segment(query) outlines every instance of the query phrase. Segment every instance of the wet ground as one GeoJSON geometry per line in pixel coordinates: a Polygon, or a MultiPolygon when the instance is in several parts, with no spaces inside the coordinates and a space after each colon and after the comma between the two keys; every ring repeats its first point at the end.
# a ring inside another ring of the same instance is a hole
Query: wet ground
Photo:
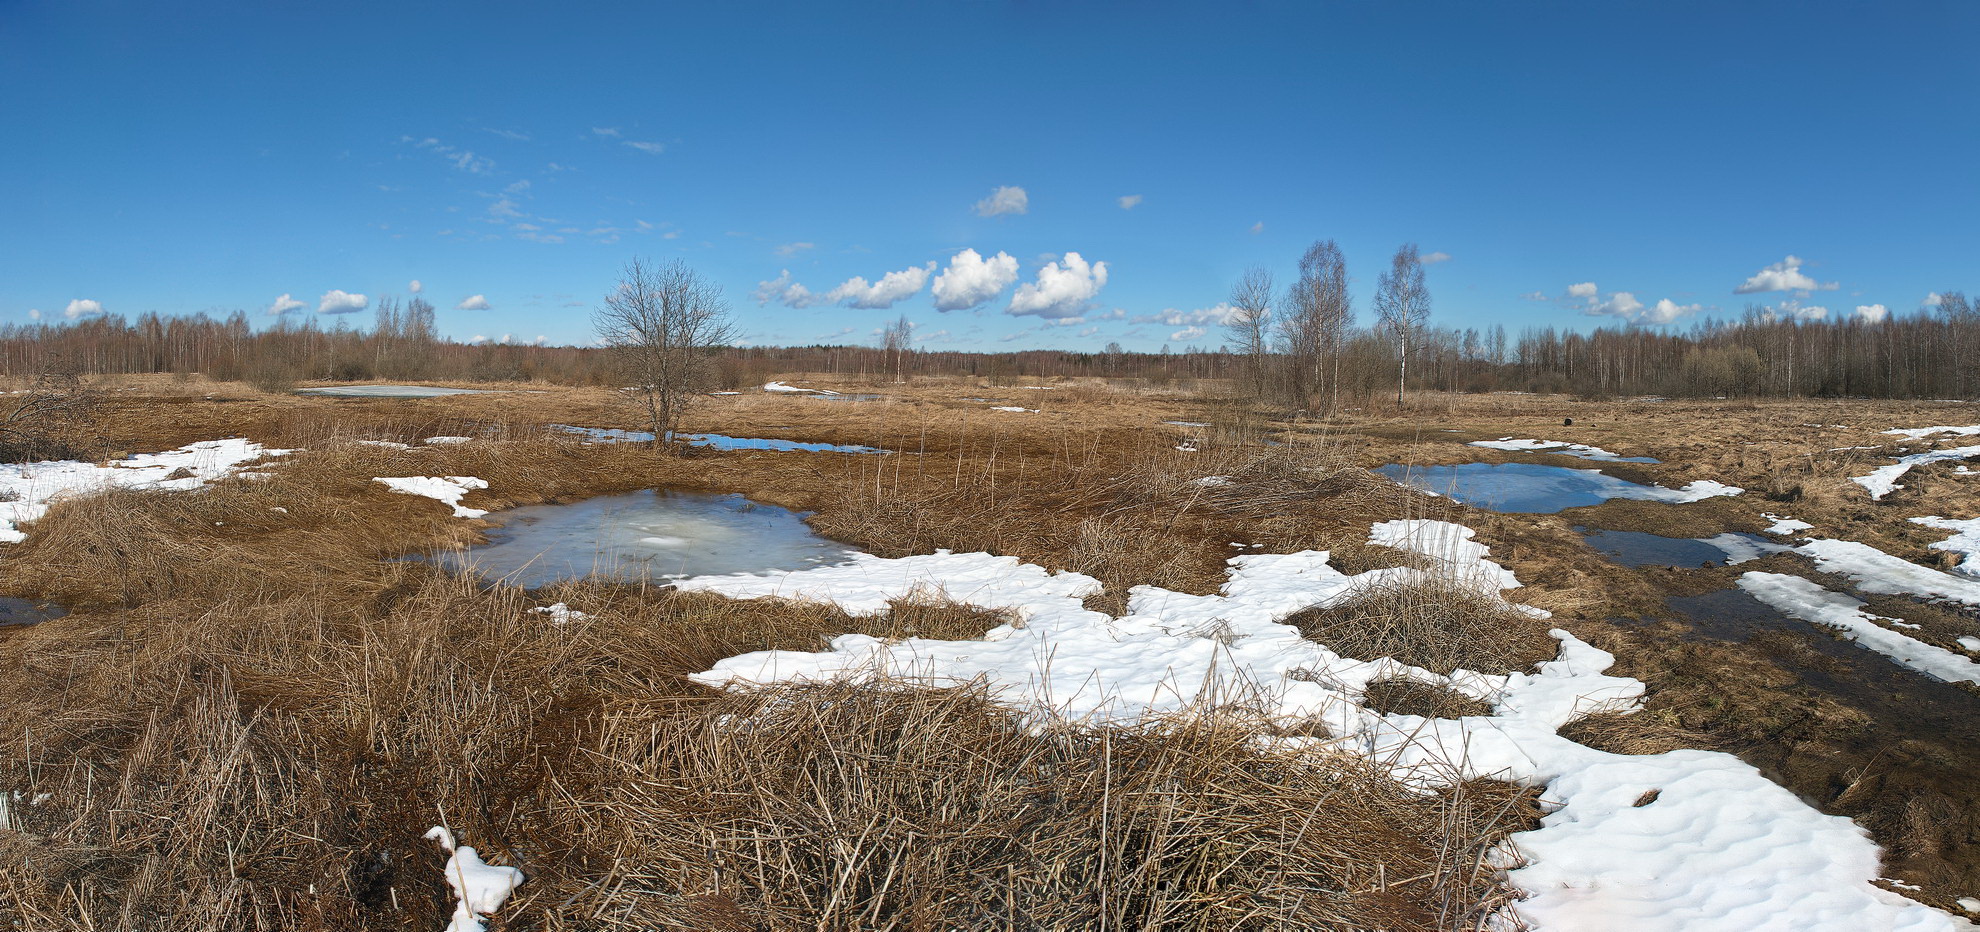
{"type": "Polygon", "coordinates": [[[23,625],[33,624],[61,617],[67,614],[67,609],[52,602],[11,597],[0,597],[0,626],[23,625]]]}
{"type": "Polygon", "coordinates": [[[455,395],[489,393],[483,390],[459,389],[410,385],[351,385],[319,388],[299,389],[295,394],[329,397],[364,398],[428,398],[455,395]]]}

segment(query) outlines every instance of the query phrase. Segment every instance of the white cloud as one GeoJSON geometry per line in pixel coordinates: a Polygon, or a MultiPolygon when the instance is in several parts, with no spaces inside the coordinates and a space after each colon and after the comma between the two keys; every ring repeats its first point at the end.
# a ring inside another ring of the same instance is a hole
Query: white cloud
{"type": "Polygon", "coordinates": [[[284,293],[276,299],[267,309],[268,315],[281,315],[306,309],[306,302],[294,299],[290,293],[284,293]]]}
{"type": "Polygon", "coordinates": [[[1879,323],[1887,319],[1889,315],[1889,310],[1885,305],[1879,304],[1860,305],[1855,308],[1854,316],[1857,320],[1867,323],[1879,323]]]}
{"type": "Polygon", "coordinates": [[[477,174],[487,173],[493,170],[495,163],[490,159],[478,157],[471,151],[463,151],[455,153],[447,154],[445,157],[452,161],[457,169],[477,174]]]}
{"type": "Polygon", "coordinates": [[[829,303],[844,303],[853,308],[870,309],[886,309],[920,291],[935,268],[936,263],[930,262],[925,265],[887,273],[877,282],[870,285],[863,277],[857,276],[849,279],[826,294],[824,300],[829,303]]]}
{"type": "Polygon", "coordinates": [[[456,309],[474,311],[489,310],[491,305],[483,294],[475,294],[465,299],[458,304],[456,309]]]}
{"type": "Polygon", "coordinates": [[[42,311],[39,309],[31,309],[26,313],[30,320],[40,320],[42,316],[42,311]]]}
{"type": "Polygon", "coordinates": [[[1629,320],[1636,320],[1644,306],[1631,292],[1614,292],[1605,300],[1591,300],[1590,305],[1584,313],[1601,316],[1614,316],[1629,320]]]}
{"type": "Polygon", "coordinates": [[[1550,300],[1544,292],[1536,290],[1536,291],[1525,293],[1519,296],[1521,298],[1525,300],[1540,301],[1550,300]]]}
{"type": "Polygon", "coordinates": [[[417,294],[423,291],[423,285],[420,280],[416,279],[410,281],[408,288],[411,293],[417,294]]]}
{"type": "Polygon", "coordinates": [[[1441,251],[1435,251],[1420,257],[1420,262],[1425,265],[1437,264],[1448,261],[1452,258],[1448,253],[1441,251]]]}
{"type": "Polygon", "coordinates": [[[780,245],[773,250],[781,257],[789,257],[803,251],[814,249],[816,243],[809,242],[794,242],[780,245]]]}
{"type": "Polygon", "coordinates": [[[761,281],[751,295],[761,307],[773,300],[791,308],[805,308],[820,303],[822,299],[803,285],[793,281],[788,270],[783,270],[777,279],[761,281]]]}
{"type": "Polygon", "coordinates": [[[1920,302],[1920,309],[1935,308],[1942,306],[1943,302],[1943,296],[1939,293],[1935,292],[1931,292],[1920,302]]]}
{"type": "Polygon", "coordinates": [[[1101,328],[1097,326],[1089,326],[1079,331],[1075,336],[1078,337],[1089,337],[1099,333],[1101,328]]]}
{"type": "Polygon", "coordinates": [[[64,316],[72,320],[87,316],[98,316],[104,314],[104,309],[98,301],[91,299],[73,299],[64,310],[64,316]]]}
{"type": "Polygon", "coordinates": [[[1567,291],[1569,298],[1595,298],[1599,290],[1596,284],[1592,282],[1585,282],[1570,285],[1567,291]]]}
{"type": "Polygon", "coordinates": [[[990,196],[976,203],[975,212],[981,216],[990,217],[1005,214],[1024,214],[1028,212],[1028,194],[1022,187],[1012,186],[1000,186],[994,190],[990,196]]]}
{"type": "Polygon", "coordinates": [[[614,127],[595,127],[591,130],[596,135],[615,138],[619,137],[621,134],[619,129],[614,127]]]}
{"type": "Polygon", "coordinates": [[[1233,322],[1240,316],[1241,312],[1227,303],[1221,303],[1209,308],[1187,311],[1170,308],[1153,314],[1137,315],[1132,318],[1131,323],[1157,323],[1173,327],[1199,327],[1210,324],[1223,325],[1233,322]]]}
{"type": "Polygon", "coordinates": [[[936,308],[941,311],[965,310],[977,307],[994,299],[1007,287],[1017,280],[1019,272],[1018,260],[1001,251],[986,260],[972,248],[965,248],[952,257],[945,272],[935,277],[932,291],[936,308]]]}
{"type": "Polygon", "coordinates": [[[487,128],[487,131],[500,137],[514,141],[528,141],[532,138],[529,134],[514,130],[487,128]]]}
{"type": "Polygon", "coordinates": [[[1660,300],[1640,318],[1643,322],[1660,325],[1670,323],[1683,316],[1696,313],[1703,309],[1701,305],[1696,303],[1685,305],[1679,305],[1667,298],[1660,300]]]}
{"type": "Polygon", "coordinates": [[[1105,262],[1087,263],[1078,252],[1067,251],[1060,262],[1048,263],[1038,270],[1035,282],[1021,285],[1014,294],[1008,312],[1013,315],[1035,315],[1045,318],[1058,318],[1079,316],[1105,285],[1108,275],[1105,262]]]}
{"type": "Polygon", "coordinates": [[[1249,232],[1254,235],[1262,233],[1265,226],[1261,220],[1249,228],[1249,232]]]}
{"type": "Polygon", "coordinates": [[[322,296],[319,303],[318,312],[328,314],[339,314],[352,313],[363,310],[369,303],[366,295],[348,293],[342,290],[332,289],[322,296]]]}
{"type": "Polygon", "coordinates": [[[1799,271],[1804,260],[1790,254],[1782,262],[1771,265],[1754,274],[1734,290],[1735,295],[1768,292],[1835,290],[1839,287],[1839,283],[1820,283],[1799,271]]]}
{"type": "Polygon", "coordinates": [[[486,335],[478,334],[471,337],[468,341],[469,345],[480,345],[485,344],[490,340],[486,335]]]}
{"type": "Polygon", "coordinates": [[[665,151],[665,145],[657,142],[643,141],[625,141],[625,145],[643,152],[656,155],[661,154],[665,151]]]}
{"type": "Polygon", "coordinates": [[[1117,202],[1121,209],[1126,210],[1130,210],[1142,203],[1144,199],[1143,195],[1137,194],[1123,196],[1118,198],[1117,202]]]}
{"type": "Polygon", "coordinates": [[[508,185],[503,189],[507,193],[520,193],[528,190],[531,186],[531,182],[526,179],[519,180],[508,185]]]}
{"type": "Polygon", "coordinates": [[[488,207],[487,211],[492,217],[503,218],[520,218],[528,216],[519,210],[517,202],[507,197],[501,197],[488,207]]]}
{"type": "Polygon", "coordinates": [[[1767,323],[1791,319],[1803,321],[1819,321],[1827,318],[1829,311],[1826,307],[1802,305],[1798,300],[1788,299],[1777,305],[1764,306],[1761,310],[1760,318],[1767,323]]]}
{"type": "Polygon", "coordinates": [[[1207,329],[1199,326],[1192,326],[1171,333],[1169,340],[1176,341],[1195,340],[1207,334],[1207,329]]]}

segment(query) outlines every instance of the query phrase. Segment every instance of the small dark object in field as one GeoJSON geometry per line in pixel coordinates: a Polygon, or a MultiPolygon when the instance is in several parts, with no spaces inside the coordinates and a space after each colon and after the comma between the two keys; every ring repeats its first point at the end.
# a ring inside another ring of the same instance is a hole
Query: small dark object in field
{"type": "Polygon", "coordinates": [[[1563,426],[1573,426],[1573,420],[1570,416],[1563,419],[1563,426]]]}

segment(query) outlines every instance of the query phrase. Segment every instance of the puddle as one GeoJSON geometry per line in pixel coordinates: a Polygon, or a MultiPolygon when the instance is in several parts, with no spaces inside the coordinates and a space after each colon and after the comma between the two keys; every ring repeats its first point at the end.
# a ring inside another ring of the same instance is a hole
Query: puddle
{"type": "Polygon", "coordinates": [[[0,626],[29,625],[61,617],[67,614],[67,610],[52,602],[11,597],[0,597],[0,626]]]}
{"type": "Polygon", "coordinates": [[[531,588],[562,580],[601,574],[631,580],[799,569],[844,562],[856,551],[812,532],[798,512],[752,502],[741,496],[649,490],[622,495],[598,497],[568,504],[528,506],[487,516],[500,525],[488,531],[489,544],[435,554],[432,560],[451,569],[466,570],[531,588]]]}
{"type": "Polygon", "coordinates": [[[1554,513],[1570,508],[1595,505],[1614,498],[1636,499],[1680,503],[1724,493],[1716,483],[1696,483],[1684,490],[1638,484],[1609,476],[1596,470],[1521,463],[1470,463],[1461,465],[1413,466],[1390,464],[1374,470],[1392,479],[1470,505],[1507,513],[1554,513]]]}
{"type": "Polygon", "coordinates": [[[425,398],[467,394],[491,393],[484,390],[473,390],[411,385],[351,385],[320,388],[297,389],[294,394],[331,397],[368,398],[425,398]]]}
{"type": "Polygon", "coordinates": [[[1613,562],[1630,567],[1647,566],[1698,567],[1736,564],[1770,553],[1790,549],[1753,534],[1727,533],[1709,539],[1675,538],[1640,532],[1594,529],[1578,526],[1573,528],[1595,549],[1613,562]]]}
{"type": "MultiPolygon", "coordinates": [[[[683,433],[677,436],[691,446],[701,446],[719,450],[754,450],[788,452],[833,452],[863,454],[878,454],[892,452],[884,449],[862,445],[803,442],[774,438],[741,438],[718,434],[683,433]]],[[[565,425],[554,425],[555,429],[586,436],[590,442],[607,443],[631,442],[640,443],[651,442],[655,436],[651,432],[596,428],[584,428],[565,425]]],[[[790,429],[772,427],[768,430],[790,429]]]]}

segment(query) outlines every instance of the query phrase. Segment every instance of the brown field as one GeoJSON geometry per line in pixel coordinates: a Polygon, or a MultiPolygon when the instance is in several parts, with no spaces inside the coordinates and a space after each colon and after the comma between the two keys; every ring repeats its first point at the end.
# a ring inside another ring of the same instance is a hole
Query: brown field
{"type": "MultiPolygon", "coordinates": [[[[731,602],[648,586],[577,582],[538,591],[480,586],[399,557],[463,543],[482,525],[369,480],[380,475],[476,475],[490,483],[464,503],[484,510],[655,487],[728,492],[807,512],[818,532],[883,556],[982,549],[1095,576],[1108,588],[1091,606],[1119,613],[1133,584],[1213,593],[1236,541],[1272,552],[1327,548],[1344,572],[1405,563],[1407,554],[1366,544],[1370,524],[1404,516],[1465,522],[1526,585],[1513,598],[1545,609],[1651,686],[1646,712],[1577,722],[1576,740],[1625,754],[1696,745],[1738,752],[1823,809],[1859,818],[1890,851],[1886,872],[1937,906],[1980,886],[1980,741],[1889,728],[1888,699],[1819,686],[1846,677],[1823,630],[1728,642],[1673,621],[1664,600],[1724,588],[1734,571],[1627,569],[1599,557],[1570,529],[1577,525],[1685,536],[1764,529],[1768,510],[1932,566],[1938,534],[1904,517],[1972,515],[1974,487],[1942,465],[1920,467],[1883,503],[1847,480],[1883,463],[1895,444],[1878,430],[1980,421],[1971,405],[1892,402],[1594,402],[1530,395],[1419,395],[1405,412],[1370,408],[1327,423],[1284,420],[1211,384],[1156,389],[1133,383],[920,379],[908,384],[799,383],[886,395],[857,404],[754,392],[704,399],[688,430],[887,447],[898,456],[656,450],[640,444],[585,445],[550,424],[638,428],[616,391],[516,384],[522,392],[411,400],[306,398],[195,378],[121,377],[102,384],[96,426],[107,453],[154,451],[230,435],[297,450],[261,480],[226,480],[192,493],[115,493],[67,501],[0,555],[0,593],[58,600],[74,614],[0,636],[0,789],[51,794],[1,836],[0,919],[16,928],[437,928],[451,907],[425,827],[445,821],[492,860],[522,865],[530,877],[494,928],[1316,928],[1459,929],[1511,896],[1481,854],[1535,817],[1533,794],[1482,780],[1428,799],[1403,792],[1355,760],[1318,753],[1295,763],[1259,755],[1243,738],[1255,724],[1207,718],[1103,735],[1027,731],[973,688],[923,693],[835,688],[725,695],[683,679],[723,657],[769,647],[809,648],[840,632],[972,638],[1001,619],[955,606],[910,605],[881,620],[791,603],[731,602]],[[1366,471],[1370,466],[1469,462],[1550,462],[1673,486],[1713,478],[1749,492],[1681,506],[1615,502],[1556,515],[1497,515],[1408,491],[1366,471]],[[1665,462],[1612,465],[1464,446],[1504,436],[1580,442],[1665,462]],[[477,441],[400,451],[350,442],[445,435],[477,441]],[[593,617],[554,628],[526,609],[562,600],[593,617]],[[1316,811],[1333,829],[1323,841],[1285,826],[1316,811]],[[965,397],[1041,410],[1014,414],[965,397]]],[[[1440,665],[1515,671],[1539,659],[1530,628],[1493,638],[1448,599],[1405,593],[1301,623],[1308,636],[1440,665]]],[[[1946,647],[1980,629],[1975,613],[1887,598],[1872,608],[1925,626],[1912,634],[1946,647]]],[[[1465,715],[1461,699],[1395,687],[1384,700],[1399,710],[1465,715]]],[[[1814,576],[1805,561],[1779,555],[1744,567],[1814,576]]]]}

